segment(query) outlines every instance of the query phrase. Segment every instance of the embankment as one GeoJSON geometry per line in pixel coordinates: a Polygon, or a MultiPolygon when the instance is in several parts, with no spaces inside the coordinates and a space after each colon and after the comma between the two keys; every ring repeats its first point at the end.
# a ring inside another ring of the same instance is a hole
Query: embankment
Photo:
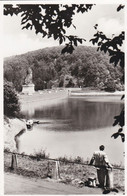
{"type": "MultiPolygon", "coordinates": [[[[32,158],[28,156],[26,157],[22,155],[18,155],[17,160],[18,158],[18,166],[17,170],[12,172],[22,175],[32,177],[42,178],[46,178],[50,173],[50,169],[52,173],[52,168],[54,168],[54,162],[45,160],[32,159],[32,158]]],[[[94,175],[96,175],[96,169],[93,167],[86,166],[78,164],[73,164],[60,162],[60,174],[64,183],[69,184],[76,186],[82,186],[83,183],[87,180],[89,176],[94,175]]],[[[59,91],[57,95],[57,92],[44,92],[46,93],[41,92],[33,95],[21,95],[20,100],[22,104],[26,104],[27,108],[29,102],[32,106],[33,101],[34,102],[39,105],[41,101],[44,105],[50,105],[50,103],[54,104],[54,102],[57,102],[67,97],[68,96],[68,92],[63,91],[59,91]]],[[[16,150],[16,148],[14,138],[21,130],[22,129],[26,127],[25,124],[25,120],[14,119],[10,119],[6,118],[4,122],[5,144],[5,148],[9,148],[11,152],[16,150]]],[[[124,191],[124,170],[113,170],[114,174],[114,184],[115,188],[117,188],[123,191],[124,191]]],[[[9,170],[10,165],[11,161],[11,154],[7,153],[3,154],[5,155],[4,161],[5,165],[5,171],[8,172],[9,170]]]]}
{"type": "Polygon", "coordinates": [[[16,118],[10,119],[6,117],[5,116],[4,123],[4,147],[5,149],[9,149],[11,151],[16,151],[16,144],[14,139],[17,134],[23,129],[26,128],[25,121],[26,120],[21,120],[16,118]]]}
{"type": "Polygon", "coordinates": [[[51,104],[49,103],[53,101],[57,100],[56,101],[67,98],[68,96],[68,90],[64,89],[66,90],[62,89],[64,90],[52,90],[38,91],[32,94],[33,95],[24,94],[20,94],[19,96],[19,100],[21,104],[27,103],[32,102],[30,103],[34,102],[38,103],[39,102],[46,104],[51,104]]]}
{"type": "MultiPolygon", "coordinates": [[[[33,104],[36,104],[36,107],[40,107],[40,105],[49,106],[53,104],[57,103],[64,99],[68,97],[68,91],[66,90],[51,90],[47,91],[41,91],[37,92],[32,95],[22,95],[24,94],[19,95],[19,100],[21,104],[21,112],[23,107],[24,109],[26,106],[28,110],[28,107],[31,112],[33,104]]],[[[10,119],[6,117],[5,116],[4,123],[4,147],[10,149],[11,151],[15,151],[16,150],[16,146],[15,143],[14,138],[22,129],[26,128],[25,121],[25,119],[20,119],[14,118],[10,119]]]]}
{"type": "MultiPolygon", "coordinates": [[[[44,159],[37,156],[36,158],[29,156],[21,155],[17,155],[17,160],[18,164],[16,170],[10,170],[11,161],[11,157],[12,157],[11,153],[5,152],[7,153],[4,153],[5,158],[4,159],[5,172],[9,172],[19,174],[17,175],[22,175],[26,177],[42,179],[49,179],[54,180],[56,179],[54,175],[56,170],[56,163],[54,160],[48,159],[44,159]]],[[[96,169],[95,167],[80,163],[64,161],[61,160],[59,166],[59,170],[60,182],[62,183],[69,184],[76,187],[81,188],[85,186],[87,181],[90,176],[96,177],[96,169]]],[[[116,188],[121,191],[124,191],[124,170],[121,170],[113,169],[114,183],[114,188],[116,188]]]]}

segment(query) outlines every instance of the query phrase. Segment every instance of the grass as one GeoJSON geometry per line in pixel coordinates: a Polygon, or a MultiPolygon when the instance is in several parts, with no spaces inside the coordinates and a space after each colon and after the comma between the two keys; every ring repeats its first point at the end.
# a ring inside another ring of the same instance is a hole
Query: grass
{"type": "MultiPolygon", "coordinates": [[[[43,150],[41,153],[37,153],[36,156],[31,156],[17,155],[17,167],[14,171],[10,168],[11,164],[12,154],[6,150],[6,152],[4,152],[4,166],[5,172],[9,172],[14,173],[28,177],[33,178],[31,177],[42,178],[40,179],[45,178],[50,177],[48,178],[53,178],[53,174],[55,169],[55,164],[56,164],[54,160],[46,159],[43,156],[43,150]]],[[[96,169],[95,167],[81,164],[82,158],[78,157],[74,159],[74,160],[70,157],[69,159],[66,157],[61,157],[59,158],[60,166],[60,172],[61,182],[66,184],[70,184],[73,186],[81,187],[85,185],[86,182],[90,176],[96,176],[96,169]],[[78,163],[73,163],[73,161],[75,160],[78,163]]],[[[114,187],[122,191],[124,191],[124,170],[113,170],[114,180],[114,187]]]]}
{"type": "MultiPolygon", "coordinates": [[[[37,158],[38,161],[42,159],[46,159],[49,158],[50,155],[45,153],[47,152],[46,151],[42,149],[43,150],[38,151],[40,152],[35,152],[33,155],[33,156],[37,158]]],[[[30,156],[32,157],[32,155],[30,156]]]]}

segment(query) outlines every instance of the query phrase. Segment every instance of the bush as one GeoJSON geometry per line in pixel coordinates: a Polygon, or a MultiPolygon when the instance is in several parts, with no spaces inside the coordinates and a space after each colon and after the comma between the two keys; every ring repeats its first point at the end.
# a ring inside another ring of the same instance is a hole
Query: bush
{"type": "Polygon", "coordinates": [[[115,92],[116,88],[116,86],[113,80],[109,80],[111,81],[108,81],[104,90],[108,92],[115,92]]]}
{"type": "Polygon", "coordinates": [[[18,117],[19,115],[20,107],[18,97],[16,92],[14,88],[13,87],[12,83],[5,81],[4,84],[4,115],[8,116],[9,117],[18,117]]]}
{"type": "Polygon", "coordinates": [[[46,154],[46,150],[41,149],[39,152],[35,152],[34,155],[34,157],[36,157],[38,161],[41,159],[49,158],[50,155],[48,154],[46,154]]]}

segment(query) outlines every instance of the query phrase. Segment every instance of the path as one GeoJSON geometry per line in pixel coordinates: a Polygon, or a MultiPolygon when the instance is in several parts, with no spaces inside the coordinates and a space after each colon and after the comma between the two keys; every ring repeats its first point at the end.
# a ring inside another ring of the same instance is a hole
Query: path
{"type": "Polygon", "coordinates": [[[38,179],[34,178],[30,179],[25,177],[14,174],[9,173],[5,173],[5,179],[4,183],[5,189],[5,194],[15,195],[19,195],[42,194],[50,194],[48,195],[59,194],[63,195],[72,194],[102,194],[102,190],[98,188],[92,188],[86,187],[78,188],[70,185],[66,185],[62,183],[54,182],[50,180],[38,179]]]}
{"type": "MultiPolygon", "coordinates": [[[[58,182],[51,180],[31,178],[25,177],[15,174],[9,173],[5,173],[4,178],[5,176],[4,185],[4,194],[11,195],[41,195],[39,194],[44,195],[44,194],[51,195],[81,195],[85,194],[96,195],[101,195],[103,191],[102,190],[102,189],[96,187],[96,188],[85,187],[79,188],[69,185],[68,185],[58,182]]],[[[116,193],[114,192],[110,192],[109,195],[123,195],[123,192],[116,193]]]]}

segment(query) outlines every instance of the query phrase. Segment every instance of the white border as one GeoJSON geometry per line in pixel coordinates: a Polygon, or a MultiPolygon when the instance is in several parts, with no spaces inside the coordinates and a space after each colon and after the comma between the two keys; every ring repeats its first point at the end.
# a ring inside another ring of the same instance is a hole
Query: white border
{"type": "Polygon", "coordinates": [[[3,129],[3,125],[2,127],[3,123],[3,63],[2,52],[2,48],[3,44],[2,39],[3,33],[2,35],[3,29],[3,16],[2,12],[3,14],[1,3],[0,4],[0,41],[1,45],[0,58],[0,102],[1,100],[0,109],[0,113],[1,111],[0,116],[0,195],[4,195],[3,194],[4,189],[3,184],[4,186],[3,182],[4,177],[3,170],[4,172],[3,164],[4,160],[3,162],[3,150],[4,142],[3,129]]]}
{"type": "MultiPolygon", "coordinates": [[[[3,5],[6,4],[28,4],[88,4],[104,4],[102,5],[111,4],[124,4],[125,6],[125,27],[127,27],[127,5],[127,0],[53,0],[35,1],[37,0],[25,1],[26,0],[19,1],[13,0],[15,1],[6,1],[2,0],[4,1],[0,1],[0,39],[1,47],[3,45],[2,40],[3,32],[2,34],[3,26],[3,5]]],[[[4,195],[4,182],[3,165],[3,151],[4,141],[3,136],[4,138],[3,127],[3,104],[0,104],[1,117],[0,120],[0,142],[0,195],[4,195]]],[[[2,47],[1,48],[0,57],[0,86],[1,84],[0,93],[1,103],[3,103],[3,62],[2,47]]],[[[127,168],[126,170],[127,163],[127,159],[125,158],[125,196],[127,193],[127,168]]],[[[126,89],[127,83],[127,72],[126,63],[125,63],[125,95],[127,95],[126,89]]],[[[125,157],[127,156],[127,135],[125,132],[125,157]]],[[[127,103],[127,99],[125,99],[125,117],[127,116],[127,109],[126,105],[127,103]]],[[[127,57],[126,53],[127,51],[127,47],[125,43],[125,61],[126,62],[127,62],[127,57]]],[[[125,131],[126,133],[126,128],[127,122],[126,117],[125,119],[125,131]]],[[[126,44],[127,31],[125,31],[125,36],[126,34],[125,41],[126,44]]]]}
{"type": "Polygon", "coordinates": [[[10,1],[6,0],[7,1],[2,0],[4,1],[0,1],[1,4],[14,4],[12,3],[21,4],[95,4],[93,3],[98,4],[127,4],[127,1],[125,0],[51,0],[53,1],[49,0],[43,0],[39,1],[33,0],[28,1],[26,0],[18,0],[20,1],[14,0],[10,1]]]}

